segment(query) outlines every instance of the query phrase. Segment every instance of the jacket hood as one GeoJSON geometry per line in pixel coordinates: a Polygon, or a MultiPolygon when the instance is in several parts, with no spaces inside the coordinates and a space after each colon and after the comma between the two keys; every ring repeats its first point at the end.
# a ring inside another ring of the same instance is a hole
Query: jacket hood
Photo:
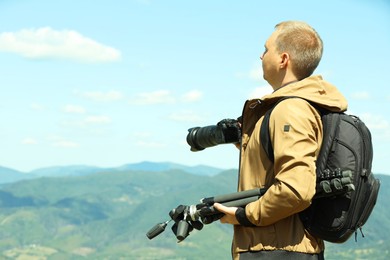
{"type": "Polygon", "coordinates": [[[268,102],[272,103],[279,99],[283,97],[290,96],[300,97],[318,105],[318,106],[333,112],[342,112],[346,111],[348,106],[347,101],[338,89],[333,85],[328,82],[323,80],[321,76],[317,75],[315,76],[311,76],[300,81],[292,83],[278,89],[271,94],[265,96],[261,98],[262,102],[268,102]]]}

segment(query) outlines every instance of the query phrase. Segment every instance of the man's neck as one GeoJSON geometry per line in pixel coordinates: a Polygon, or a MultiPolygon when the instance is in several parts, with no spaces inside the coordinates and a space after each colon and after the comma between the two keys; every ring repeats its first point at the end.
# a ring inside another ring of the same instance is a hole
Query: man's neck
{"type": "Polygon", "coordinates": [[[275,88],[274,87],[274,91],[275,91],[292,83],[299,81],[294,75],[290,74],[286,74],[286,75],[281,82],[280,85],[275,88]]]}

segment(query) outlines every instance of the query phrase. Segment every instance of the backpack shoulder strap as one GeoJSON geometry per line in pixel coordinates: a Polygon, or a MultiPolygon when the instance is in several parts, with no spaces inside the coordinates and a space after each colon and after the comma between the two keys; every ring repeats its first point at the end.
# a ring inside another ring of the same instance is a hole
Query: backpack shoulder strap
{"type": "Polygon", "coordinates": [[[260,140],[263,148],[266,153],[267,156],[272,163],[274,163],[274,157],[273,148],[270,135],[269,129],[269,125],[270,115],[272,111],[276,105],[275,105],[265,113],[261,126],[260,133],[260,140]]]}
{"type": "Polygon", "coordinates": [[[273,147],[270,135],[269,126],[270,117],[271,113],[276,106],[282,101],[286,99],[293,98],[297,98],[299,97],[291,96],[287,96],[278,100],[265,114],[261,125],[260,132],[260,140],[263,148],[271,162],[274,163],[274,154],[273,147]]]}
{"type": "Polygon", "coordinates": [[[303,98],[296,96],[285,96],[287,97],[283,97],[276,102],[265,114],[261,125],[260,132],[260,140],[263,148],[271,162],[274,163],[274,154],[273,147],[270,135],[269,126],[270,117],[271,113],[276,106],[281,102],[286,99],[293,98],[300,98],[307,101],[311,105],[321,114],[321,116],[328,112],[322,108],[321,108],[307,100],[303,98]]]}

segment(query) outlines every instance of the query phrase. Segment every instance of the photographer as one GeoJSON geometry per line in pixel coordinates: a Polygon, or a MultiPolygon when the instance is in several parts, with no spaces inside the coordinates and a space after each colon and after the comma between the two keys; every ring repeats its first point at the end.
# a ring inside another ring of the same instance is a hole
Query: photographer
{"type": "Polygon", "coordinates": [[[312,236],[305,230],[298,213],[308,208],[315,193],[316,181],[316,161],[322,141],[323,135],[321,117],[319,111],[309,103],[336,112],[346,111],[347,102],[337,88],[323,80],[321,76],[311,76],[321,60],[323,49],[322,41],[316,31],[306,23],[294,21],[287,21],[276,25],[275,30],[266,42],[264,52],[261,56],[264,79],[273,87],[274,92],[260,99],[250,100],[245,103],[242,116],[239,181],[238,188],[241,191],[262,187],[268,188],[267,192],[255,202],[250,203],[243,208],[227,207],[215,202],[214,207],[225,215],[220,222],[234,225],[234,236],[232,248],[233,258],[242,260],[249,259],[323,259],[324,247],[323,241],[312,236]],[[274,164],[270,161],[263,149],[259,136],[261,123],[266,112],[282,98],[294,95],[302,98],[292,98],[281,101],[271,113],[269,126],[270,138],[274,151],[274,164]]]}

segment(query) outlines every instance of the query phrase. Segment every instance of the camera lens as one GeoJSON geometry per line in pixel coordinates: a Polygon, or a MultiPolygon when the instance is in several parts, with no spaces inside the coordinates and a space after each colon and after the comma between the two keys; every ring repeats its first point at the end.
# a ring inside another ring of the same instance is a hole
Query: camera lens
{"type": "Polygon", "coordinates": [[[221,144],[238,142],[240,138],[241,134],[240,127],[237,120],[231,119],[224,119],[216,125],[212,125],[203,127],[198,127],[190,128],[186,139],[191,148],[191,151],[200,151],[206,148],[214,146],[221,144]]]}
{"type": "Polygon", "coordinates": [[[203,127],[197,127],[189,129],[189,132],[187,136],[187,142],[191,147],[191,151],[199,151],[204,149],[210,147],[223,143],[224,143],[224,138],[223,133],[220,127],[213,125],[209,126],[203,127]]]}

